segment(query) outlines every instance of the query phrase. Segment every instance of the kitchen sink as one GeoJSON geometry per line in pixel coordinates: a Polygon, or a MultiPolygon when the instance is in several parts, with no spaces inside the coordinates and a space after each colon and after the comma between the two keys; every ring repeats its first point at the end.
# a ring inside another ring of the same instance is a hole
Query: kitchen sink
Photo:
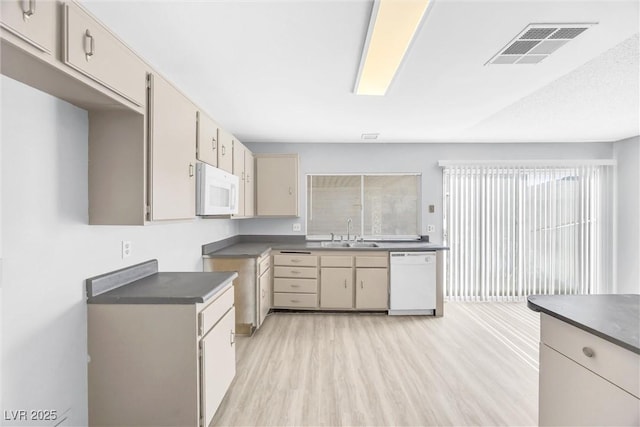
{"type": "Polygon", "coordinates": [[[373,242],[355,242],[357,243],[352,243],[351,242],[350,247],[357,248],[372,248],[379,247],[379,245],[377,243],[373,242]]]}
{"type": "Polygon", "coordinates": [[[350,244],[347,242],[338,242],[324,241],[320,243],[322,247],[333,248],[349,248],[350,244]]]}
{"type": "Polygon", "coordinates": [[[352,243],[345,242],[341,242],[323,241],[320,246],[327,248],[372,248],[380,246],[376,243],[372,242],[350,242],[352,243]]]}

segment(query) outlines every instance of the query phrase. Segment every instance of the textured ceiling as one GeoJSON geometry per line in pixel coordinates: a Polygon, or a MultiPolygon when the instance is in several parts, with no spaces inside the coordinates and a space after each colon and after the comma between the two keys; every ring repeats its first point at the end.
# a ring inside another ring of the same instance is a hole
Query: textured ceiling
{"type": "Polygon", "coordinates": [[[317,0],[121,1],[83,0],[86,7],[224,127],[245,142],[361,142],[361,133],[380,133],[379,142],[458,142],[477,141],[506,142],[561,142],[613,140],[638,135],[638,42],[640,3],[636,0],[521,0],[499,1],[471,0],[434,0],[386,97],[357,96],[352,93],[373,4],[373,0],[317,0]],[[531,23],[572,23],[596,22],[594,26],[537,65],[484,65],[492,56],[531,23]]]}

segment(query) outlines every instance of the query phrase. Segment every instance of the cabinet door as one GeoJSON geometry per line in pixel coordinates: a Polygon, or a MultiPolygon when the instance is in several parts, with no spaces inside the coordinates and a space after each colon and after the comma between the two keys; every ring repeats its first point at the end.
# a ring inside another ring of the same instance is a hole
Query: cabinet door
{"type": "Polygon", "coordinates": [[[56,10],[58,3],[54,1],[20,0],[4,0],[0,2],[0,12],[1,26],[38,49],[49,54],[53,53],[54,47],[57,39],[56,34],[56,10]]]}
{"type": "Polygon", "coordinates": [[[249,217],[255,215],[255,205],[254,201],[255,193],[254,165],[254,157],[252,153],[247,149],[245,152],[245,201],[244,208],[245,216],[249,217]]]}
{"type": "Polygon", "coordinates": [[[246,149],[243,144],[234,139],[232,144],[233,150],[233,174],[239,178],[238,205],[238,216],[245,216],[245,162],[244,163],[246,149]]]}
{"type": "Polygon", "coordinates": [[[218,130],[218,148],[217,157],[218,163],[217,167],[230,173],[233,173],[233,154],[232,150],[233,136],[220,127],[218,130]]]}
{"type": "Polygon", "coordinates": [[[380,268],[356,268],[356,309],[388,309],[388,270],[380,268]]]}
{"type": "Polygon", "coordinates": [[[197,159],[217,168],[217,157],[218,135],[218,126],[210,117],[199,111],[198,118],[197,151],[197,159]]]}
{"type": "Polygon", "coordinates": [[[105,86],[137,105],[141,106],[145,105],[146,93],[145,89],[146,69],[143,62],[130,50],[104,27],[77,5],[73,3],[66,3],[65,5],[64,60],[66,64],[105,86]]]}
{"type": "Polygon", "coordinates": [[[201,410],[205,426],[209,425],[218,407],[226,393],[235,375],[236,370],[235,351],[235,311],[233,307],[201,341],[201,377],[200,381],[201,393],[201,410]]]}
{"type": "Polygon", "coordinates": [[[272,156],[260,156],[256,158],[256,208],[258,216],[298,216],[298,155],[274,155],[272,156]]]}
{"type": "Polygon", "coordinates": [[[352,268],[347,267],[345,268],[321,268],[320,293],[320,304],[321,308],[353,308],[353,272],[352,268]]]}
{"type": "Polygon", "coordinates": [[[539,426],[564,425],[580,426],[585,425],[595,425],[638,426],[640,422],[640,400],[546,345],[541,343],[540,348],[539,426]]]}
{"type": "Polygon", "coordinates": [[[259,296],[260,300],[259,309],[259,325],[262,325],[271,307],[271,269],[269,269],[260,276],[259,281],[259,296]]]}
{"type": "Polygon", "coordinates": [[[151,188],[150,194],[151,208],[151,220],[183,219],[195,217],[195,170],[196,108],[189,100],[166,81],[157,75],[151,75],[150,83],[150,106],[149,115],[151,122],[150,144],[151,188]]]}

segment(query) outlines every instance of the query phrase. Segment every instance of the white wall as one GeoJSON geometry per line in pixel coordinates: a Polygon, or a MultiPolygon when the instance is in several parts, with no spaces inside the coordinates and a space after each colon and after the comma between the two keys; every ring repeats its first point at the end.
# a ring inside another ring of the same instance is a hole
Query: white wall
{"type": "Polygon", "coordinates": [[[3,410],[36,409],[55,409],[61,412],[71,408],[67,425],[87,425],[87,378],[86,309],[84,279],[156,257],[162,271],[201,271],[200,245],[238,234],[237,222],[226,220],[199,220],[147,226],[88,226],[87,143],[88,119],[87,112],[2,76],[1,80],[2,114],[1,148],[2,152],[2,254],[4,258],[2,308],[2,378],[3,410]],[[125,260],[121,259],[121,239],[133,242],[133,255],[125,260]]]}
{"type": "Polygon", "coordinates": [[[614,155],[617,161],[617,201],[618,206],[617,215],[617,293],[633,293],[640,294],[640,136],[614,143],[614,155]]]}
{"type": "Polygon", "coordinates": [[[314,173],[413,172],[422,173],[422,234],[426,234],[426,225],[431,224],[435,225],[436,233],[430,233],[430,241],[442,243],[442,173],[437,164],[438,160],[481,159],[571,159],[612,158],[612,143],[530,144],[325,144],[271,144],[256,143],[247,145],[254,153],[300,153],[300,219],[266,219],[242,221],[240,228],[241,234],[305,234],[306,196],[305,174],[314,173]],[[300,222],[302,226],[301,232],[292,232],[292,223],[300,222]],[[427,207],[433,203],[436,207],[435,213],[428,213],[427,207]]]}

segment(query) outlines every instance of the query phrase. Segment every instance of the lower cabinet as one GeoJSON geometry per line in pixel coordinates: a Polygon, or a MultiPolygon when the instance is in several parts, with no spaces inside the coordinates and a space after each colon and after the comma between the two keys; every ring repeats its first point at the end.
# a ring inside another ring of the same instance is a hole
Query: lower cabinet
{"type": "Polygon", "coordinates": [[[270,257],[267,255],[264,260],[259,263],[258,271],[259,277],[258,283],[259,289],[258,297],[260,302],[258,310],[259,314],[259,325],[263,324],[267,315],[272,307],[271,300],[272,293],[271,288],[272,279],[271,274],[272,270],[270,266],[270,257]]]}
{"type": "Polygon", "coordinates": [[[88,425],[115,425],[146,426],[175,425],[200,427],[209,425],[235,374],[235,321],[233,289],[231,284],[210,301],[200,304],[88,304],[88,425]]]}
{"type": "Polygon", "coordinates": [[[262,323],[271,307],[271,297],[270,281],[271,274],[270,255],[268,253],[260,257],[234,257],[224,256],[207,258],[203,258],[203,271],[207,272],[218,271],[234,271],[238,273],[238,277],[234,281],[235,312],[236,332],[240,335],[251,335],[262,323]]]}
{"type": "Polygon", "coordinates": [[[201,375],[202,379],[201,400],[202,415],[205,421],[204,425],[208,426],[235,376],[236,371],[235,366],[235,309],[231,308],[224,316],[205,336],[200,342],[201,356],[201,375]],[[220,369],[226,367],[225,371],[220,369]]]}
{"type": "Polygon", "coordinates": [[[273,258],[273,306],[277,308],[318,309],[318,281],[317,277],[318,271],[318,257],[308,252],[295,253],[290,251],[275,251],[273,258]]]}
{"type": "Polygon", "coordinates": [[[388,268],[356,268],[356,298],[355,309],[388,309],[388,268]]]}
{"type": "Polygon", "coordinates": [[[541,330],[539,384],[539,426],[570,425],[574,426],[595,425],[640,426],[640,356],[628,350],[546,314],[541,314],[541,330]]]}
{"type": "Polygon", "coordinates": [[[337,268],[321,268],[320,293],[320,304],[321,308],[334,309],[348,309],[353,307],[353,271],[351,267],[341,267],[337,268]]]}

